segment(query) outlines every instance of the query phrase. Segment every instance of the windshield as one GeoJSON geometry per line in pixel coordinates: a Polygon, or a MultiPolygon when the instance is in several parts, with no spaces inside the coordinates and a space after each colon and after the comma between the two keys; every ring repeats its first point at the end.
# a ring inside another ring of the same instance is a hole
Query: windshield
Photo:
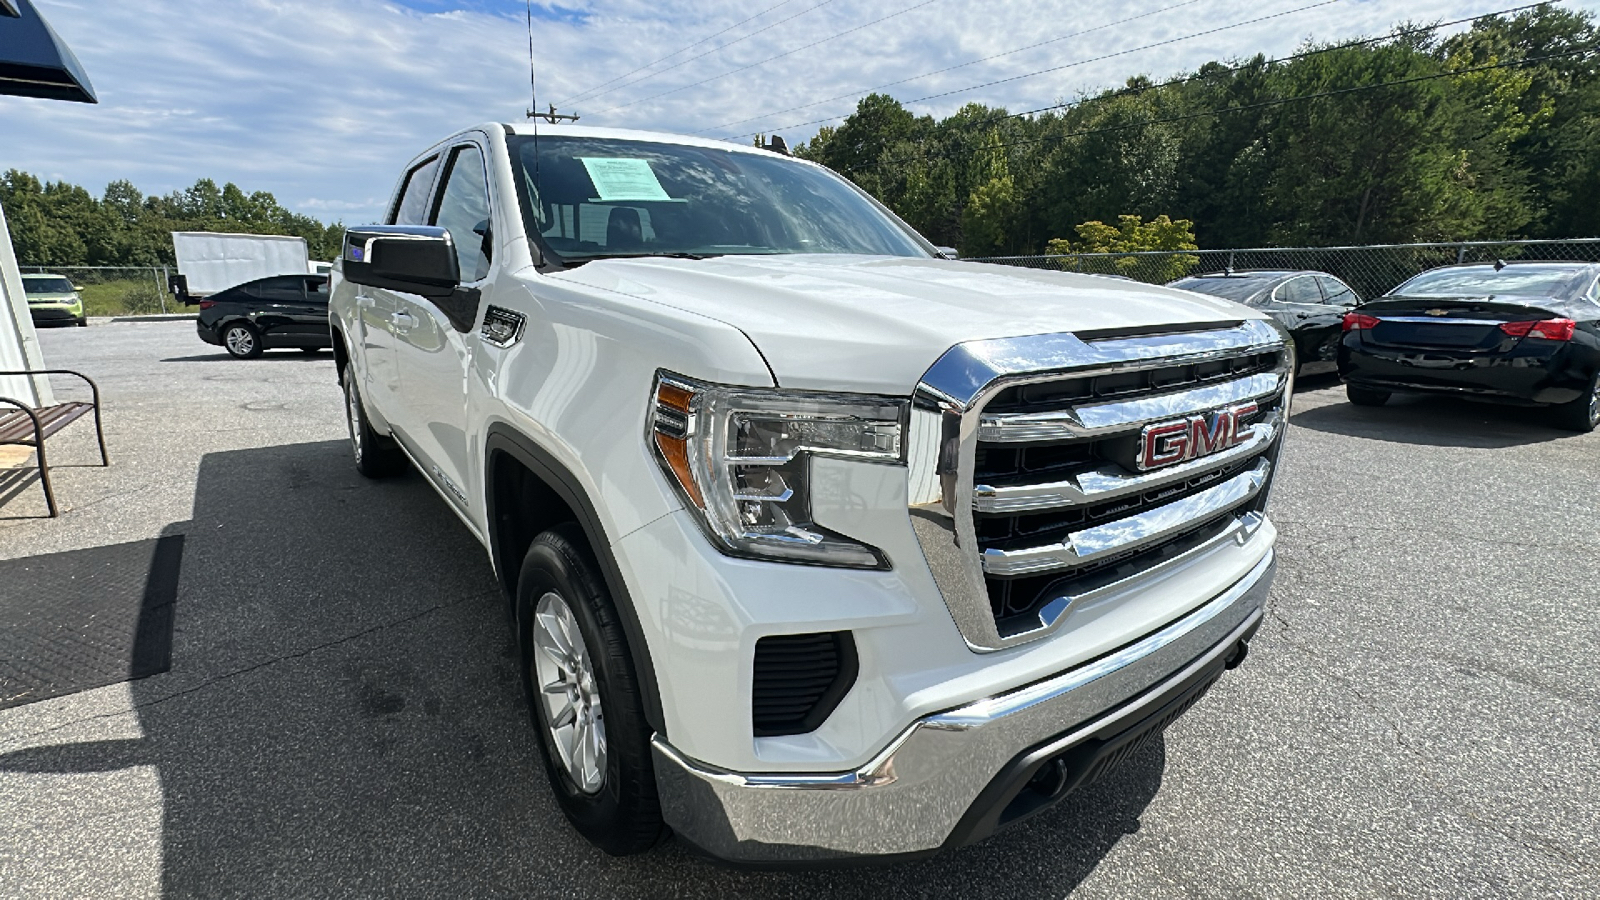
{"type": "Polygon", "coordinates": [[[1169,284],[1170,287],[1194,291],[1220,297],[1238,302],[1243,302],[1267,287],[1277,276],[1270,278],[1227,276],[1223,277],[1205,277],[1195,276],[1181,279],[1169,284]]]}
{"type": "Polygon", "coordinates": [[[61,294],[72,293],[74,289],[69,280],[63,277],[49,276],[45,277],[31,276],[23,276],[24,293],[28,294],[61,294]]]}
{"type": "Polygon", "coordinates": [[[824,170],[774,154],[742,152],[665,143],[567,136],[511,137],[510,150],[522,176],[518,185],[529,233],[540,235],[547,249],[566,262],[626,256],[831,253],[932,257],[931,248],[851,185],[824,170]]]}
{"type": "Polygon", "coordinates": [[[1544,265],[1510,265],[1497,272],[1491,266],[1437,269],[1420,274],[1391,291],[1390,295],[1420,297],[1449,297],[1503,295],[1566,296],[1568,285],[1579,272],[1575,267],[1544,265]]]}

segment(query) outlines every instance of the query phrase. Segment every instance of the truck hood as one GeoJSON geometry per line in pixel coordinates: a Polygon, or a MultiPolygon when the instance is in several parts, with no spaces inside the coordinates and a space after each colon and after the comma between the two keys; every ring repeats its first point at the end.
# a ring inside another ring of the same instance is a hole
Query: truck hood
{"type": "Polygon", "coordinates": [[[731,256],[700,260],[654,258],[598,260],[552,277],[701,314],[744,331],[764,356],[780,386],[799,389],[907,394],[935,361],[952,346],[966,341],[1038,334],[1229,322],[1264,317],[1256,311],[1215,297],[1106,277],[946,260],[834,255],[788,255],[780,256],[731,256]]]}

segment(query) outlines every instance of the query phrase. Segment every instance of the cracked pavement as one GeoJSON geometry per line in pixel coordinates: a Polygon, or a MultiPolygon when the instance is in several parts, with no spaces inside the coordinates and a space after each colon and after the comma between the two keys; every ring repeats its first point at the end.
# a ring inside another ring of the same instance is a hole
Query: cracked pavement
{"type": "MultiPolygon", "coordinates": [[[[61,467],[56,484],[67,515],[44,521],[36,486],[0,507],[0,559],[185,534],[171,672],[0,712],[0,897],[1085,897],[1583,897],[1600,895],[1600,503],[1600,434],[1577,436],[1547,428],[1537,411],[1401,398],[1382,409],[1355,409],[1328,378],[1304,381],[1271,510],[1282,536],[1272,609],[1243,666],[1223,679],[1197,707],[1111,777],[990,841],[924,862],[885,868],[782,873],[734,872],[702,861],[671,841],[643,857],[610,859],[568,829],[548,794],[517,684],[509,633],[484,552],[417,475],[369,484],[349,464],[331,356],[276,352],[242,363],[197,340],[189,323],[118,323],[41,334],[48,361],[95,376],[104,390],[112,469],[61,467]]],[[[51,444],[53,459],[91,460],[92,432],[76,425],[51,444]]]]}

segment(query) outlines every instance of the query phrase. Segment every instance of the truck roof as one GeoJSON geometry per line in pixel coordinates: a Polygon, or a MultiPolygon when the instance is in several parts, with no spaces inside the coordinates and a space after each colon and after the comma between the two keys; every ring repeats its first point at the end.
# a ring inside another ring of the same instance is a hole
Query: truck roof
{"type": "MultiPolygon", "coordinates": [[[[713,149],[767,153],[771,152],[752,145],[718,139],[663,132],[643,130],[567,124],[553,124],[537,123],[537,133],[542,136],[565,136],[622,139],[705,147],[713,149]]],[[[529,122],[514,125],[505,123],[500,124],[508,135],[531,135],[535,133],[535,123],[529,122]]]]}

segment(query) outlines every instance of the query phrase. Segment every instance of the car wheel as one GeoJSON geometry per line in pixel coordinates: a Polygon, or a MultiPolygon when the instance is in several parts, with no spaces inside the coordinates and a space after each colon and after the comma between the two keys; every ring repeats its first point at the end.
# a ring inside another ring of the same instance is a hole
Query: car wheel
{"type": "Polygon", "coordinates": [[[259,334],[255,328],[244,322],[235,322],[225,327],[222,334],[222,341],[225,348],[234,358],[247,359],[259,357],[263,349],[259,334]]]}
{"type": "Polygon", "coordinates": [[[1556,423],[1563,428],[1582,433],[1593,432],[1600,423],[1600,369],[1590,377],[1587,394],[1572,401],[1552,408],[1556,423]]]}
{"type": "Polygon", "coordinates": [[[1390,392],[1355,386],[1347,384],[1346,389],[1347,397],[1350,403],[1360,406],[1381,406],[1387,403],[1391,396],[1390,392]]]}
{"type": "Polygon", "coordinates": [[[614,856],[641,852],[655,845],[665,834],[655,783],[649,727],[643,709],[640,689],[619,616],[578,527],[571,523],[542,532],[529,546],[517,583],[517,618],[524,687],[549,780],[561,809],[573,826],[592,843],[614,856]]]}
{"type": "Polygon", "coordinates": [[[355,380],[352,367],[347,366],[342,374],[341,383],[344,392],[347,426],[356,467],[363,476],[373,479],[383,478],[399,473],[405,462],[404,456],[391,438],[377,434],[370,426],[355,380]]]}
{"type": "Polygon", "coordinates": [[[78,318],[75,323],[77,327],[87,327],[87,322],[86,318],[78,318]]]}

